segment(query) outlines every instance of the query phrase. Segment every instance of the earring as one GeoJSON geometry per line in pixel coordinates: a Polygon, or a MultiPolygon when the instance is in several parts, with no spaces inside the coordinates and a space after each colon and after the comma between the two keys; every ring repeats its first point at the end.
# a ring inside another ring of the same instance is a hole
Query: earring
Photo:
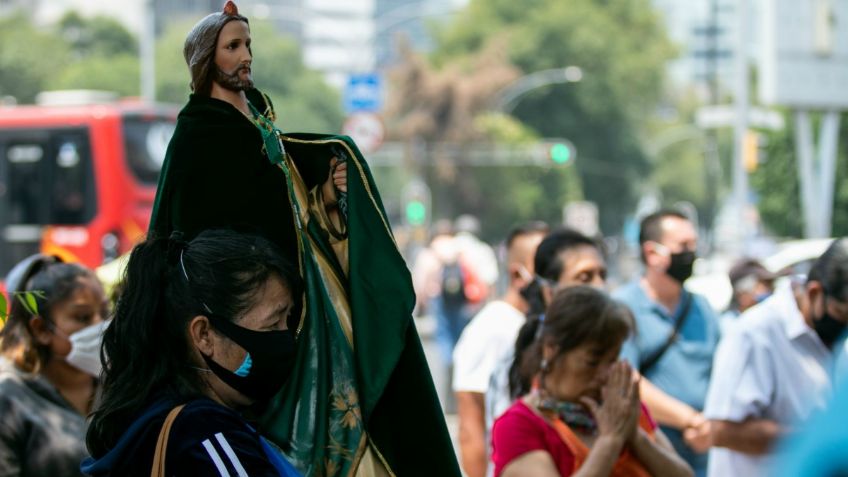
{"type": "Polygon", "coordinates": [[[546,372],[548,368],[548,363],[546,359],[544,357],[541,361],[541,365],[540,369],[542,372],[546,372]]]}

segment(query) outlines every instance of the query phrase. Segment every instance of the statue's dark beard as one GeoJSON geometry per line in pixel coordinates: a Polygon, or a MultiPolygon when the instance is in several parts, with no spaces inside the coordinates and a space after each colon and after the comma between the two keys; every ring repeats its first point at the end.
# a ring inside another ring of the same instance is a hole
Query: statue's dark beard
{"type": "Polygon", "coordinates": [[[215,76],[214,81],[224,88],[233,91],[242,91],[253,88],[254,84],[252,78],[248,75],[247,79],[240,79],[240,72],[250,67],[242,65],[236,69],[233,73],[228,73],[215,66],[215,76]]]}

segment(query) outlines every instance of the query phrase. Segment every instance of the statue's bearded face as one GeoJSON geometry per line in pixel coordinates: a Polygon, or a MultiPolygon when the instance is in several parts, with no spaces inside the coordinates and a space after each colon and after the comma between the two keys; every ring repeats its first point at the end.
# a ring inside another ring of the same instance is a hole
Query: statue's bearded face
{"type": "Polygon", "coordinates": [[[215,67],[214,82],[229,90],[240,91],[253,88],[252,72],[251,67],[252,59],[250,30],[248,24],[242,21],[230,21],[222,29],[219,35],[214,58],[215,67]]]}

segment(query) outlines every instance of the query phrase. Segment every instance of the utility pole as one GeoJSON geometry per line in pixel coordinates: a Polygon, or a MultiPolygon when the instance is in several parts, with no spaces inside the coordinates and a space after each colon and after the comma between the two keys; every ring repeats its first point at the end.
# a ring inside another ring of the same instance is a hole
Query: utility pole
{"type": "Polygon", "coordinates": [[[737,209],[739,230],[740,250],[744,250],[752,232],[748,223],[748,179],[743,156],[745,137],[748,126],[749,100],[749,73],[747,52],[748,42],[748,0],[739,0],[736,4],[736,30],[735,76],[734,101],[735,105],[734,132],[733,178],[732,182],[734,202],[737,209]]]}
{"type": "Polygon", "coordinates": [[[143,7],[143,26],[141,32],[140,42],[141,72],[141,96],[144,101],[151,103],[155,101],[155,33],[154,0],[144,0],[143,7]]]}
{"type": "MultiPolygon", "coordinates": [[[[717,130],[713,129],[707,129],[705,135],[705,172],[707,199],[707,208],[704,220],[704,226],[707,231],[707,242],[710,246],[713,242],[713,227],[716,213],[718,198],[718,187],[720,172],[720,160],[718,150],[717,130]]],[[[719,0],[708,0],[710,12],[708,46],[707,78],[709,95],[708,100],[711,105],[718,105],[720,101],[719,80],[718,70],[719,66],[719,35],[720,29],[718,20],[719,0]]]]}

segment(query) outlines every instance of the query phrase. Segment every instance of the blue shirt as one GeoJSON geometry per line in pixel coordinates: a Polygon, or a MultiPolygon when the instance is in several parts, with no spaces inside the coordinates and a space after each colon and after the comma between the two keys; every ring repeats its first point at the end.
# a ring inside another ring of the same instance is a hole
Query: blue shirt
{"type": "MultiPolygon", "coordinates": [[[[713,356],[720,336],[718,319],[705,298],[683,290],[682,294],[690,295],[692,301],[685,321],[676,340],[666,351],[659,361],[644,374],[651,382],[666,393],[698,410],[702,410],[705,402],[712,368],[713,356]]],[[[640,364],[665,345],[674,329],[676,315],[681,312],[686,301],[682,295],[674,315],[670,315],[663,306],[649,299],[638,279],[617,290],[613,296],[630,307],[636,322],[636,333],[623,344],[621,356],[638,369],[640,364]]],[[[681,432],[667,427],[661,428],[676,450],[693,469],[697,477],[706,475],[707,455],[695,453],[685,445],[681,432]]]]}
{"type": "MultiPolygon", "coordinates": [[[[653,367],[646,373],[646,377],[655,385],[668,394],[698,410],[703,409],[712,368],[713,357],[720,335],[717,317],[704,297],[684,291],[692,300],[686,319],[676,340],[653,367]]],[[[638,280],[625,285],[612,295],[630,307],[636,319],[636,332],[623,346],[621,356],[636,368],[664,345],[674,329],[675,318],[666,311],[664,307],[649,298],[638,280]]],[[[675,315],[680,312],[686,300],[681,297],[675,315]]]]}

